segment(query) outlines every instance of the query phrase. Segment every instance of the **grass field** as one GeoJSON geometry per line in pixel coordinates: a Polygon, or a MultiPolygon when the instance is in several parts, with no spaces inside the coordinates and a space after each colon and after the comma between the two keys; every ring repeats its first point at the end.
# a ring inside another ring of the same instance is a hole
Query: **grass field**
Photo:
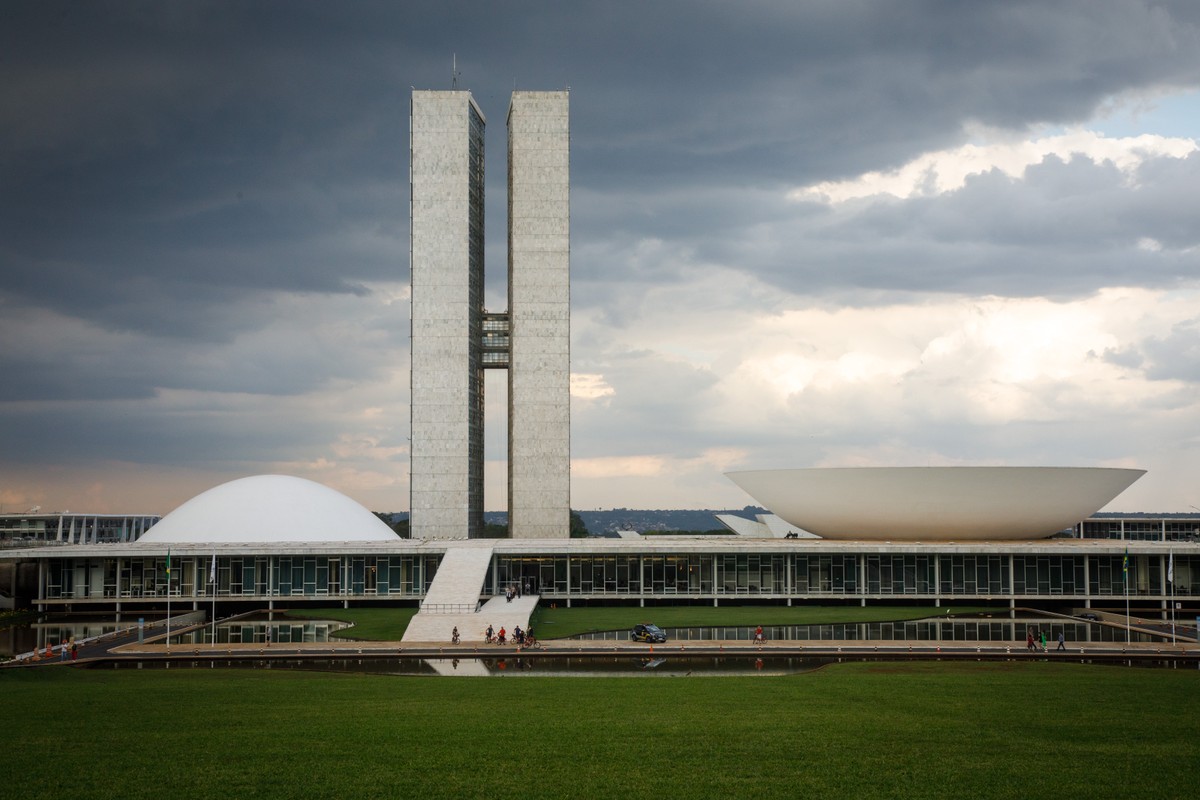
{"type": "Polygon", "coordinates": [[[915,664],[841,664],[798,676],[739,678],[404,678],[268,671],[174,670],[86,671],[62,667],[0,671],[0,693],[8,734],[3,757],[5,798],[59,797],[416,798],[795,798],[919,797],[998,798],[1064,797],[1147,798],[1194,797],[1199,753],[1200,672],[1041,663],[915,664]]]}
{"type": "MultiPolygon", "coordinates": [[[[936,608],[929,607],[785,606],[658,606],[647,608],[631,606],[597,606],[553,609],[540,604],[531,621],[541,639],[561,638],[591,631],[623,630],[643,621],[652,621],[663,627],[730,626],[826,624],[910,620],[949,613],[958,614],[987,613],[1003,614],[1002,610],[972,607],[936,608]]],[[[341,638],[376,641],[399,641],[417,608],[328,608],[287,611],[287,616],[299,619],[332,619],[350,622],[355,626],[333,634],[341,638]]]]}
{"type": "Polygon", "coordinates": [[[407,608],[332,608],[293,610],[287,612],[286,616],[297,619],[329,619],[353,623],[353,627],[336,632],[332,635],[339,638],[369,641],[400,641],[411,619],[417,612],[417,607],[407,608]]]}
{"type": "Polygon", "coordinates": [[[586,632],[627,629],[639,622],[653,622],[661,627],[687,627],[826,624],[908,620],[947,614],[995,613],[998,617],[1004,610],[973,607],[935,608],[928,606],[915,607],[803,606],[657,606],[642,608],[631,606],[596,606],[552,609],[540,604],[531,620],[540,639],[559,638],[586,632]]]}

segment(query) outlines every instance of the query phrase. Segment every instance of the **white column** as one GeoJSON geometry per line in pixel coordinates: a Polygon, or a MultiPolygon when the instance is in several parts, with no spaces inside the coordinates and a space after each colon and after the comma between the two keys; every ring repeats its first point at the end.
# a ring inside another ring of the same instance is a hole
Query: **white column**
{"type": "Polygon", "coordinates": [[[1084,586],[1083,591],[1085,608],[1091,608],[1092,602],[1092,598],[1090,584],[1090,559],[1088,555],[1084,553],[1083,557],[1084,569],[1084,586]]]}
{"type": "Polygon", "coordinates": [[[47,563],[46,559],[38,559],[38,591],[37,589],[38,611],[44,610],[44,603],[42,602],[45,598],[46,590],[46,578],[45,574],[47,563]]]}
{"type": "Polygon", "coordinates": [[[935,607],[941,607],[940,568],[940,558],[936,553],[933,557],[934,563],[934,583],[935,607]]]}

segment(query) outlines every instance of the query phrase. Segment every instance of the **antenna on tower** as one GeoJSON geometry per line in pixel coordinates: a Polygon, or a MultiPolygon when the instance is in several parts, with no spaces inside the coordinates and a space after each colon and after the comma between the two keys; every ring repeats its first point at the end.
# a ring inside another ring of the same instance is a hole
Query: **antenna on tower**
{"type": "Polygon", "coordinates": [[[456,53],[452,55],[452,89],[457,91],[459,72],[456,65],[456,53]]]}

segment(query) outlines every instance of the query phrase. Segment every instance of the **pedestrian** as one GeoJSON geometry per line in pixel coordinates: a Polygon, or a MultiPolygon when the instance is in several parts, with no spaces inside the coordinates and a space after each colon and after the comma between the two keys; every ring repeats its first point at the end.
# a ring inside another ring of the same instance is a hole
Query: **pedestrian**
{"type": "Polygon", "coordinates": [[[68,653],[69,645],[68,641],[64,639],[65,640],[61,640],[60,657],[60,661],[66,661],[68,653]]]}
{"type": "Polygon", "coordinates": [[[485,635],[485,643],[492,643],[494,639],[494,630],[493,625],[489,624],[486,630],[485,635]]]}
{"type": "Polygon", "coordinates": [[[74,661],[77,659],[78,644],[72,639],[70,649],[71,647],[71,660],[74,661]]]}
{"type": "Polygon", "coordinates": [[[460,640],[460,635],[457,627],[454,625],[452,632],[452,644],[458,645],[460,640]]]}
{"type": "Polygon", "coordinates": [[[516,594],[517,599],[520,599],[522,595],[521,589],[521,585],[518,581],[515,588],[516,594]]]}
{"type": "Polygon", "coordinates": [[[1031,628],[1027,630],[1027,651],[1036,651],[1036,647],[1033,632],[1031,628]]]}
{"type": "Polygon", "coordinates": [[[761,644],[764,640],[763,629],[761,625],[756,627],[754,641],[761,644]]]}
{"type": "Polygon", "coordinates": [[[1040,632],[1040,640],[1042,652],[1047,652],[1047,643],[1046,634],[1044,630],[1040,632]]]}
{"type": "Polygon", "coordinates": [[[269,624],[265,630],[265,645],[269,648],[271,641],[271,629],[269,624]]]}
{"type": "Polygon", "coordinates": [[[1057,646],[1056,651],[1061,650],[1065,651],[1065,638],[1064,633],[1060,631],[1057,638],[1057,646]]]}

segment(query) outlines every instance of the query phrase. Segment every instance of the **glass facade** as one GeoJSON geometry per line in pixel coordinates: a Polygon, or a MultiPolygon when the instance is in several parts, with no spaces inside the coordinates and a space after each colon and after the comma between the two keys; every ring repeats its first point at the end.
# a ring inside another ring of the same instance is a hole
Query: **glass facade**
{"type": "Polygon", "coordinates": [[[1047,555],[1035,556],[1013,556],[1013,592],[1018,595],[1076,595],[1083,594],[1085,590],[1085,557],[1047,555]]]}
{"type": "Polygon", "coordinates": [[[1008,566],[1008,557],[999,555],[948,555],[939,557],[940,590],[943,595],[977,596],[1001,596],[1009,594],[1011,590],[1008,566]]]}
{"type": "Polygon", "coordinates": [[[829,594],[838,595],[855,594],[858,590],[858,573],[855,556],[810,554],[797,554],[792,557],[792,593],[799,595],[812,595],[829,594]]]}
{"type": "MultiPolygon", "coordinates": [[[[485,584],[485,593],[502,593],[505,587],[520,584],[526,591],[557,599],[683,597],[699,599],[748,597],[809,598],[973,597],[990,599],[1015,598],[1072,598],[1101,597],[1124,594],[1123,556],[1002,554],[841,554],[795,553],[762,554],[693,554],[496,556],[485,584]]],[[[1130,555],[1130,595],[1169,596],[1170,584],[1165,582],[1167,555],[1130,555]]],[[[1175,593],[1181,596],[1200,593],[1200,556],[1177,556],[1174,563],[1175,593]]]]}
{"type": "MultiPolygon", "coordinates": [[[[1170,594],[1170,587],[1165,581],[1166,556],[1130,554],[1126,556],[1092,556],[1088,557],[1089,573],[1089,594],[1097,596],[1112,596],[1119,595],[1142,596],[1170,594]]],[[[1175,569],[1180,570],[1178,558],[1175,569]]]]}
{"type": "MultiPolygon", "coordinates": [[[[548,601],[680,599],[704,601],[756,598],[776,600],[983,599],[989,600],[1062,599],[1067,601],[1108,600],[1125,596],[1162,601],[1200,596],[1200,553],[1136,553],[1124,554],[1050,553],[980,553],[976,554],[813,552],[715,552],[678,553],[494,554],[480,594],[497,596],[515,585],[548,601]]],[[[336,598],[419,599],[425,596],[437,572],[442,554],[396,554],[368,555],[350,553],[337,555],[242,555],[217,557],[215,583],[210,583],[211,557],[173,555],[168,585],[165,556],[46,558],[43,562],[40,597],[50,601],[156,601],[168,597],[194,599],[217,598],[336,598]]]]}
{"type": "Polygon", "coordinates": [[[935,585],[934,558],[926,555],[867,555],[866,560],[866,583],[867,593],[876,595],[891,594],[933,594],[935,585]]]}
{"type": "MultiPolygon", "coordinates": [[[[423,598],[440,563],[441,555],[401,555],[369,556],[352,554],[343,556],[241,556],[217,558],[215,586],[217,598],[336,597],[374,597],[423,598]]],[[[49,600],[85,599],[152,600],[163,598],[212,598],[213,586],[210,582],[211,558],[173,556],[169,581],[164,557],[47,559],[42,596],[49,600]]]]}
{"type": "Polygon", "coordinates": [[[1200,542],[1200,517],[1180,514],[1172,516],[1150,517],[1133,516],[1092,518],[1084,521],[1077,526],[1077,532],[1082,538],[1113,539],[1132,541],[1193,542],[1200,542]]]}
{"type": "Polygon", "coordinates": [[[504,312],[498,313],[484,311],[482,323],[482,364],[484,368],[508,368],[509,364],[510,330],[509,315],[504,312]]]}

